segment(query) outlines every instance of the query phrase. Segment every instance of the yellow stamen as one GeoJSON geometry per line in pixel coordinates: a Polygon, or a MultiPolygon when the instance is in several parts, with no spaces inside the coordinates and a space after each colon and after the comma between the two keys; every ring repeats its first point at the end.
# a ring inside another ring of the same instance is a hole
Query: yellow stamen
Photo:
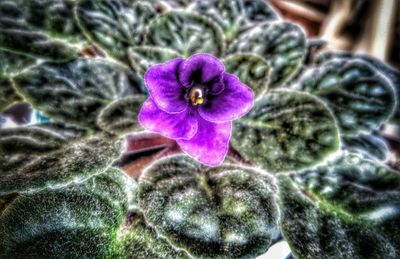
{"type": "Polygon", "coordinates": [[[204,91],[202,87],[200,86],[195,86],[190,90],[189,95],[191,101],[194,106],[203,104],[204,102],[204,91]]]}
{"type": "Polygon", "coordinates": [[[204,98],[202,97],[200,97],[196,99],[195,103],[198,104],[203,104],[204,100],[204,98]]]}

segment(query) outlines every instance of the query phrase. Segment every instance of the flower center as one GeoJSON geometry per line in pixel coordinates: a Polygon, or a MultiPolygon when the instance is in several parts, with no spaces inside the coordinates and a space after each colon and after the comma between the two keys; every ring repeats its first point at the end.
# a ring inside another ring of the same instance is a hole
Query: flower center
{"type": "Polygon", "coordinates": [[[189,96],[190,100],[194,106],[200,105],[204,103],[205,99],[205,91],[204,87],[197,85],[196,85],[192,87],[189,92],[189,96]]]}

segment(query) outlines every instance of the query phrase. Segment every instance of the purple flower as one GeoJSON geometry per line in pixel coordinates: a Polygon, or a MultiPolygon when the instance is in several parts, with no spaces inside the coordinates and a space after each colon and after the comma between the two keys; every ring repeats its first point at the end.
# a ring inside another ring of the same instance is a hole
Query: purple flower
{"type": "Polygon", "coordinates": [[[177,58],[166,63],[152,66],[145,74],[145,80],[150,96],[143,105],[138,116],[140,124],[147,129],[161,134],[176,141],[184,152],[203,163],[210,166],[217,166],[222,163],[228,151],[232,125],[232,121],[246,114],[252,108],[254,95],[249,87],[241,83],[236,76],[224,72],[224,66],[218,59],[208,54],[196,54],[187,59],[177,58]]]}

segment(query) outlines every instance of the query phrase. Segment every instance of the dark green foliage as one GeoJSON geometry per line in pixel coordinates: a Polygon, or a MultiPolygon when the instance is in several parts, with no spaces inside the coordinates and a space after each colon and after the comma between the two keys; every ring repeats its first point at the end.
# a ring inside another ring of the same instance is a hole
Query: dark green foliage
{"type": "Polygon", "coordinates": [[[353,59],[331,59],[316,67],[311,68],[299,81],[296,88],[306,91],[319,97],[325,101],[332,110],[343,133],[347,135],[363,132],[369,132],[376,129],[392,115],[396,103],[396,99],[394,89],[390,81],[367,63],[361,60],[353,59]]]}
{"type": "MultiPolygon", "coordinates": [[[[160,6],[166,9],[173,9],[180,8],[184,8],[191,4],[191,3],[197,1],[195,0],[144,0],[151,3],[155,6],[160,6]]],[[[135,0],[129,0],[132,1],[137,1],[135,0]]]]}
{"type": "Polygon", "coordinates": [[[400,257],[400,235],[398,228],[400,221],[400,174],[381,165],[354,155],[342,156],[327,164],[300,173],[292,177],[284,175],[278,176],[281,214],[281,229],[296,258],[383,258],[394,259],[400,257]]]}
{"type": "Polygon", "coordinates": [[[227,257],[232,258],[257,256],[267,250],[276,232],[277,213],[274,194],[275,190],[271,176],[253,169],[241,167],[234,165],[226,165],[213,169],[204,167],[185,156],[179,155],[160,160],[147,169],[140,178],[138,195],[139,205],[148,223],[155,227],[157,232],[169,239],[175,245],[183,248],[193,255],[199,257],[227,257]]]}
{"type": "Polygon", "coordinates": [[[261,57],[255,54],[245,53],[241,53],[228,56],[223,61],[225,67],[225,71],[229,73],[233,74],[239,77],[240,81],[249,86],[253,91],[256,99],[264,94],[268,89],[268,87],[271,69],[267,61],[261,57]]]}
{"type": "Polygon", "coordinates": [[[13,1],[5,0],[0,0],[0,49],[7,50],[35,57],[56,61],[65,61],[73,59],[78,56],[78,49],[61,39],[62,33],[70,34],[72,29],[70,30],[63,27],[68,25],[73,26],[72,13],[69,14],[69,22],[67,22],[68,16],[64,12],[68,12],[72,5],[72,1],[44,1],[32,0],[34,1],[22,0],[13,1]],[[59,22],[63,16],[63,23],[59,22]]]}
{"type": "Polygon", "coordinates": [[[169,244],[167,240],[159,236],[155,231],[155,230],[146,225],[143,216],[139,215],[135,215],[134,222],[128,227],[123,231],[125,236],[122,244],[123,244],[124,254],[123,258],[129,259],[133,258],[150,258],[154,259],[177,258],[190,258],[188,254],[182,250],[176,249],[169,244]]]}
{"type": "Polygon", "coordinates": [[[18,9],[22,12],[26,22],[30,25],[44,31],[50,35],[74,42],[81,42],[83,38],[73,16],[73,8],[76,1],[72,0],[17,0],[18,5],[18,9]]]}
{"type": "Polygon", "coordinates": [[[146,45],[149,45],[172,49],[182,56],[187,57],[197,53],[208,53],[218,57],[224,54],[224,38],[221,29],[212,21],[202,16],[187,12],[179,11],[170,11],[155,18],[149,26],[145,41],[146,45]]]}
{"type": "Polygon", "coordinates": [[[102,110],[99,115],[97,119],[97,125],[103,130],[112,134],[119,135],[143,129],[138,122],[137,118],[140,108],[147,97],[139,95],[119,99],[111,103],[102,110]]]}
{"type": "Polygon", "coordinates": [[[132,67],[142,78],[150,66],[163,63],[175,58],[179,57],[178,53],[170,49],[162,48],[158,47],[144,46],[137,47],[133,47],[128,50],[128,55],[130,63],[132,67]]]}
{"type": "Polygon", "coordinates": [[[116,242],[119,226],[124,223],[128,208],[128,194],[134,186],[131,180],[119,170],[110,168],[100,175],[89,179],[83,183],[75,183],[58,190],[47,189],[39,192],[22,194],[15,198],[0,215],[0,258],[6,258],[106,258],[116,258],[119,254],[119,248],[116,242]]]}
{"type": "Polygon", "coordinates": [[[238,34],[254,26],[259,23],[267,21],[277,20],[278,16],[264,0],[235,0],[231,1],[209,0],[199,0],[194,2],[193,6],[190,9],[211,19],[219,25],[223,30],[227,41],[233,41],[238,35],[238,34]]]}
{"type": "MultiPolygon", "coordinates": [[[[359,59],[367,63],[372,67],[379,72],[389,80],[393,86],[397,94],[397,100],[400,101],[400,72],[394,68],[383,62],[377,59],[367,55],[358,54],[342,52],[324,52],[317,57],[316,63],[320,65],[333,59],[352,60],[359,59]]],[[[398,124],[400,123],[400,109],[398,104],[395,111],[391,119],[392,122],[398,124]]]]}
{"type": "Polygon", "coordinates": [[[234,122],[234,127],[232,133],[231,144],[244,158],[269,170],[275,172],[296,170],[314,165],[318,163],[336,151],[339,147],[339,133],[333,116],[329,110],[320,100],[309,94],[294,91],[278,90],[269,92],[260,98],[254,105],[253,109],[245,116],[234,122]]]}
{"type": "Polygon", "coordinates": [[[0,77],[3,78],[8,77],[14,74],[19,72],[23,69],[35,63],[35,59],[22,55],[7,51],[0,50],[0,77]]]}
{"type": "Polygon", "coordinates": [[[377,133],[375,134],[360,134],[356,136],[343,136],[342,139],[343,147],[347,150],[357,153],[361,154],[368,158],[377,160],[386,161],[390,155],[390,151],[385,139],[377,133]]]}
{"type": "Polygon", "coordinates": [[[35,61],[34,59],[29,57],[17,54],[12,52],[0,50],[0,111],[4,110],[9,106],[17,102],[22,101],[22,97],[17,93],[13,87],[10,77],[14,74],[20,71],[26,67],[34,63],[35,61]]]}
{"type": "Polygon", "coordinates": [[[33,67],[19,74],[13,79],[18,90],[35,108],[41,111],[46,115],[57,121],[77,125],[88,128],[97,129],[96,120],[97,116],[104,107],[116,99],[133,95],[144,94],[144,89],[143,82],[138,78],[136,74],[123,65],[104,59],[96,59],[82,58],[71,62],[59,64],[60,63],[43,63],[33,67]]]}
{"type": "Polygon", "coordinates": [[[33,190],[42,189],[46,187],[59,187],[73,181],[82,181],[91,176],[99,173],[116,158],[118,157],[121,151],[121,142],[116,138],[107,134],[99,134],[83,139],[79,138],[74,140],[76,135],[68,136],[55,131],[37,127],[19,127],[21,128],[0,129],[0,196],[14,192],[23,192],[33,190]]]}
{"type": "Polygon", "coordinates": [[[8,78],[0,78],[0,111],[1,111],[5,109],[11,105],[22,100],[21,96],[16,92],[12,85],[12,81],[8,78]]]}
{"type": "Polygon", "coordinates": [[[129,4],[124,1],[116,0],[79,0],[76,9],[76,17],[82,30],[84,31],[86,36],[93,42],[100,47],[105,49],[112,56],[125,61],[127,60],[127,52],[128,48],[142,43],[148,25],[155,15],[155,12],[150,4],[138,1],[133,4],[129,4]]]}
{"type": "Polygon", "coordinates": [[[263,23],[257,26],[256,26],[242,34],[233,43],[228,50],[229,53],[242,52],[250,52],[260,55],[268,61],[272,68],[272,72],[270,78],[270,87],[279,87],[293,78],[301,67],[305,55],[307,50],[307,46],[304,32],[301,28],[294,24],[286,22],[273,22],[269,23],[263,23]]]}

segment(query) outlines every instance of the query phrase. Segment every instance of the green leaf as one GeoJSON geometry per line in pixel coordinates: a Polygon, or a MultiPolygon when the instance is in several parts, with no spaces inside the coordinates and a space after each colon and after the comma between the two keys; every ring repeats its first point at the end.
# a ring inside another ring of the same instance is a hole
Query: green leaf
{"type": "Polygon", "coordinates": [[[32,58],[22,55],[17,54],[12,52],[0,50],[0,77],[5,78],[3,77],[8,77],[14,74],[19,72],[25,68],[35,63],[36,60],[32,58]]]}
{"type": "Polygon", "coordinates": [[[249,86],[253,91],[255,95],[255,98],[259,98],[261,96],[267,91],[269,82],[270,72],[270,67],[267,61],[261,57],[255,54],[245,53],[240,53],[238,54],[231,55],[222,60],[225,66],[225,70],[229,73],[233,74],[239,77],[240,81],[249,86]]]}
{"type": "Polygon", "coordinates": [[[22,192],[41,189],[48,187],[57,188],[74,181],[81,181],[95,174],[99,173],[115,159],[120,155],[122,147],[121,141],[110,135],[106,134],[100,134],[92,136],[88,138],[75,138],[80,135],[68,135],[68,130],[61,133],[47,128],[35,127],[21,127],[19,128],[8,128],[0,130],[0,196],[15,192],[22,192]]]}
{"type": "Polygon", "coordinates": [[[163,63],[175,58],[179,57],[179,54],[172,50],[164,48],[147,46],[140,46],[138,47],[133,47],[128,50],[128,55],[130,63],[133,69],[143,78],[145,73],[151,65],[159,64],[163,63]]]}
{"type": "Polygon", "coordinates": [[[208,53],[217,56],[222,56],[224,52],[224,37],[221,29],[210,20],[202,16],[187,12],[181,11],[171,11],[157,17],[150,23],[145,39],[146,44],[160,47],[169,48],[186,57],[190,56],[196,53],[208,53]]]}
{"type": "Polygon", "coordinates": [[[368,258],[400,258],[400,234],[398,226],[400,225],[400,174],[381,165],[354,155],[340,157],[327,164],[303,172],[292,177],[284,175],[278,176],[280,203],[281,229],[283,234],[296,258],[353,258],[357,259],[368,258]]]}
{"type": "MultiPolygon", "coordinates": [[[[58,23],[55,21],[61,5],[68,1],[60,1],[56,4],[55,1],[26,1],[23,0],[19,1],[0,1],[0,49],[7,50],[39,58],[56,61],[65,61],[75,59],[78,55],[78,49],[68,43],[55,35],[57,33],[55,28],[51,29],[52,25],[59,24],[65,25],[69,22],[66,21],[67,16],[63,13],[63,23],[60,23],[60,17],[58,17],[58,23]],[[35,21],[41,21],[42,24],[35,23],[35,21]]],[[[68,8],[63,8],[63,10],[68,10],[68,8]]]]}
{"type": "MultiPolygon", "coordinates": [[[[153,4],[153,6],[162,7],[163,9],[161,10],[168,9],[185,8],[193,2],[197,1],[195,0],[145,0],[153,4]]],[[[135,0],[130,0],[133,1],[135,0]]]]}
{"type": "Polygon", "coordinates": [[[10,78],[13,74],[18,72],[36,61],[32,58],[31,58],[8,51],[4,51],[0,50],[0,111],[5,109],[16,102],[19,102],[23,100],[21,96],[16,92],[13,86],[10,78]]]}
{"type": "Polygon", "coordinates": [[[127,49],[131,46],[135,46],[142,43],[145,32],[149,23],[155,16],[155,12],[149,3],[141,2],[137,2],[133,4],[129,4],[124,1],[116,0],[79,0],[76,6],[75,13],[79,25],[89,39],[97,45],[105,50],[112,56],[122,60],[126,62],[127,56],[127,49]]]}
{"type": "Polygon", "coordinates": [[[295,170],[315,165],[339,149],[339,133],[333,116],[329,109],[320,100],[308,94],[295,91],[277,90],[267,93],[258,100],[254,105],[253,109],[244,117],[234,122],[234,128],[232,132],[231,146],[235,149],[246,159],[271,171],[276,172],[295,170]]]}
{"type": "Polygon", "coordinates": [[[228,53],[243,52],[251,52],[260,55],[268,61],[272,68],[270,83],[270,87],[278,87],[283,85],[294,77],[302,65],[303,60],[307,51],[307,47],[305,34],[301,28],[294,24],[286,22],[272,22],[258,25],[242,34],[230,47],[228,53]]]}
{"type": "Polygon", "coordinates": [[[236,38],[238,34],[254,26],[259,23],[278,19],[278,16],[272,8],[263,0],[237,0],[229,1],[207,0],[200,0],[195,2],[193,6],[190,9],[211,19],[219,25],[223,30],[227,40],[230,42],[236,38]]]}
{"type": "Polygon", "coordinates": [[[144,86],[142,80],[137,77],[129,68],[114,62],[103,59],[88,59],[82,58],[71,62],[59,64],[60,63],[43,63],[29,69],[19,74],[13,79],[18,90],[35,108],[41,111],[47,116],[57,121],[68,123],[88,128],[97,129],[96,120],[97,116],[103,108],[113,101],[120,98],[144,93],[144,86]]]}
{"type": "MultiPolygon", "coordinates": [[[[83,41],[83,37],[75,21],[73,14],[73,8],[76,0],[53,0],[49,1],[37,0],[17,0],[12,2],[14,2],[27,24],[43,31],[44,31],[50,35],[56,37],[61,38],[69,42],[79,42],[83,41]]],[[[9,14],[9,9],[5,11],[9,14]]]]}
{"type": "Polygon", "coordinates": [[[11,80],[8,78],[1,78],[0,76],[0,111],[4,110],[13,104],[17,102],[19,102],[23,100],[19,94],[17,93],[13,87],[11,80]]]}
{"type": "MultiPolygon", "coordinates": [[[[75,140],[79,138],[85,137],[87,136],[89,132],[88,131],[81,128],[71,127],[73,126],[67,126],[62,123],[50,122],[45,122],[37,124],[26,126],[25,128],[33,129],[36,128],[49,131],[51,133],[55,133],[59,135],[63,140],[68,141],[75,140]]],[[[23,128],[25,127],[20,127],[20,129],[25,129],[23,128]]]]}
{"type": "Polygon", "coordinates": [[[119,226],[124,223],[129,203],[129,191],[135,188],[134,183],[123,173],[116,169],[110,168],[102,174],[82,183],[74,184],[58,190],[47,189],[40,192],[23,194],[19,195],[0,216],[0,257],[5,258],[16,257],[23,258],[117,258],[120,249],[116,243],[119,226]]]}
{"type": "Polygon", "coordinates": [[[103,130],[112,134],[119,135],[143,129],[142,128],[137,119],[140,108],[146,99],[146,96],[140,96],[138,95],[119,99],[111,103],[102,110],[99,115],[97,119],[97,125],[103,130]]]}
{"type": "Polygon", "coordinates": [[[275,203],[274,193],[276,189],[270,176],[254,169],[241,167],[233,165],[227,165],[216,168],[205,168],[183,154],[159,160],[144,172],[139,180],[139,187],[138,192],[139,206],[145,216],[147,223],[154,227],[159,234],[166,237],[174,245],[184,249],[194,256],[199,257],[226,257],[230,258],[249,257],[254,257],[264,252],[268,249],[277,230],[276,222],[278,216],[275,203]]]}
{"type": "MultiPolygon", "coordinates": [[[[3,196],[0,197],[0,216],[3,212],[12,202],[18,195],[19,194],[14,193],[12,194],[11,194],[3,196]]],[[[1,237],[1,233],[0,235],[1,237]]]]}
{"type": "MultiPolygon", "coordinates": [[[[367,63],[372,67],[378,71],[388,79],[394,87],[396,91],[397,95],[397,100],[400,100],[400,71],[381,61],[371,56],[359,54],[350,53],[342,52],[322,52],[317,58],[316,64],[320,65],[333,59],[337,59],[350,60],[359,59],[367,63]]],[[[391,119],[391,122],[399,124],[400,122],[400,109],[398,104],[396,110],[391,119]]]]}
{"type": "Polygon", "coordinates": [[[390,150],[384,138],[377,134],[360,134],[356,136],[342,136],[342,143],[344,148],[352,152],[361,154],[370,159],[374,160],[378,160],[385,161],[389,159],[390,155],[390,150]]]}
{"type": "Polygon", "coordinates": [[[187,253],[181,250],[179,251],[169,244],[167,240],[161,237],[151,228],[144,223],[144,218],[140,215],[134,215],[135,217],[134,221],[130,227],[126,231],[125,236],[123,240],[124,254],[123,258],[131,259],[132,258],[150,258],[154,259],[177,258],[190,258],[187,253]]]}
{"type": "Polygon", "coordinates": [[[21,126],[22,127],[0,129],[1,135],[0,135],[2,155],[8,156],[8,159],[0,158],[0,159],[4,159],[5,164],[2,164],[2,169],[7,168],[7,163],[13,164],[15,162],[29,162],[25,159],[30,156],[38,156],[62,148],[63,145],[67,144],[69,140],[73,140],[75,137],[74,133],[70,138],[68,135],[63,135],[63,131],[55,131],[36,126],[31,126],[27,127],[21,126]],[[21,161],[19,161],[19,157],[21,157],[21,161]]]}
{"type": "Polygon", "coordinates": [[[17,24],[17,22],[3,19],[0,18],[0,49],[7,50],[39,58],[56,61],[65,61],[75,59],[78,55],[78,50],[74,47],[70,46],[59,40],[49,38],[47,35],[40,32],[33,31],[28,27],[22,24],[17,24]],[[28,42],[30,44],[24,44],[28,42]]]}
{"type": "Polygon", "coordinates": [[[393,87],[390,82],[375,69],[362,60],[353,60],[355,59],[342,60],[332,59],[316,67],[310,68],[303,76],[295,86],[297,88],[315,95],[323,99],[332,110],[337,120],[342,132],[347,135],[353,135],[363,132],[367,133],[377,128],[384,122],[389,119],[393,112],[396,102],[395,93],[393,87]]]}

